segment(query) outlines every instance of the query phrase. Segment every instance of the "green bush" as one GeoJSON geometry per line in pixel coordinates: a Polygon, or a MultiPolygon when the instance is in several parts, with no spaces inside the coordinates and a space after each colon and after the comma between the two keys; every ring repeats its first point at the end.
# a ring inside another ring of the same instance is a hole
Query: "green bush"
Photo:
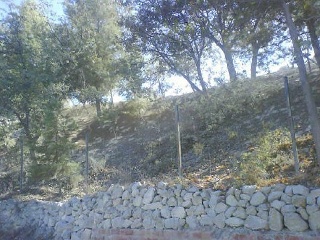
{"type": "Polygon", "coordinates": [[[275,129],[277,130],[264,132],[256,141],[257,143],[256,147],[252,148],[252,151],[242,154],[237,175],[238,180],[243,184],[258,184],[267,179],[273,178],[280,174],[284,167],[293,163],[292,157],[289,151],[282,149],[283,144],[290,142],[289,131],[285,129],[275,129]]]}

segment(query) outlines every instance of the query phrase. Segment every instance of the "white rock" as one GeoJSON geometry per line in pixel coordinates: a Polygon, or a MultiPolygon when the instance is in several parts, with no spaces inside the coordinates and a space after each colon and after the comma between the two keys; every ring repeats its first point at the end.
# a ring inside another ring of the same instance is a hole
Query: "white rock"
{"type": "Polygon", "coordinates": [[[143,199],[142,203],[143,201],[143,204],[148,204],[152,202],[154,198],[155,194],[155,189],[153,187],[149,187],[144,195],[143,199]]]}
{"type": "Polygon", "coordinates": [[[239,218],[233,217],[226,219],[225,222],[228,226],[235,227],[240,227],[244,225],[244,220],[239,218]]]}
{"type": "Polygon", "coordinates": [[[297,213],[294,212],[284,213],[284,224],[290,231],[294,231],[301,232],[307,230],[309,227],[306,221],[302,219],[300,215],[297,213]]]}
{"type": "Polygon", "coordinates": [[[235,196],[233,195],[228,195],[226,199],[226,204],[230,206],[234,207],[238,205],[238,202],[235,196]]]}
{"type": "Polygon", "coordinates": [[[142,197],[140,196],[135,197],[133,200],[133,204],[132,202],[133,206],[138,207],[140,207],[142,204],[142,197]]]}
{"type": "Polygon", "coordinates": [[[257,206],[265,202],[266,200],[266,196],[261,192],[257,192],[253,194],[251,200],[250,199],[250,204],[254,206],[257,206]]]}
{"type": "Polygon", "coordinates": [[[293,193],[293,194],[297,194],[301,195],[306,196],[309,194],[309,189],[306,187],[302,185],[296,185],[292,187],[293,193]]]}
{"type": "Polygon", "coordinates": [[[171,216],[174,218],[177,218],[182,219],[186,217],[186,212],[184,208],[182,207],[174,207],[171,212],[171,216]]]}
{"type": "Polygon", "coordinates": [[[245,221],[244,226],[248,228],[253,230],[268,229],[268,221],[256,216],[249,215],[247,219],[245,221]]]}
{"type": "Polygon", "coordinates": [[[281,213],[277,210],[273,208],[271,208],[269,214],[269,226],[271,230],[276,231],[281,231],[283,228],[283,217],[281,213]]]}
{"type": "Polygon", "coordinates": [[[199,226],[199,222],[196,217],[192,216],[188,216],[187,218],[186,216],[186,222],[188,225],[190,229],[197,229],[199,226]]]}
{"type": "Polygon", "coordinates": [[[309,221],[310,229],[316,231],[320,230],[320,211],[317,211],[313,213],[309,216],[309,221]]]}
{"type": "Polygon", "coordinates": [[[271,192],[268,196],[268,202],[272,203],[274,200],[279,200],[281,197],[283,193],[282,191],[273,191],[275,192],[271,192]]]}
{"type": "Polygon", "coordinates": [[[242,192],[242,193],[247,195],[252,196],[254,192],[255,192],[257,187],[254,185],[250,185],[248,186],[244,186],[241,188],[242,192]]]}

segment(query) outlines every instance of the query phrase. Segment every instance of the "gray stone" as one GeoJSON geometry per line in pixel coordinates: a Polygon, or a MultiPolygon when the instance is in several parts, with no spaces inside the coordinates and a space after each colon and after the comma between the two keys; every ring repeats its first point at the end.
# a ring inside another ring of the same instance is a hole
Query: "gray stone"
{"type": "Polygon", "coordinates": [[[186,216],[186,222],[188,225],[190,229],[197,229],[199,226],[199,222],[196,217],[192,216],[188,216],[187,218],[186,216]]]}
{"type": "Polygon", "coordinates": [[[199,222],[201,226],[213,226],[214,224],[213,218],[210,216],[206,215],[202,215],[200,218],[200,221],[199,222]]]}
{"type": "Polygon", "coordinates": [[[250,195],[246,194],[240,194],[240,199],[250,201],[251,197],[250,195]]]}
{"type": "Polygon", "coordinates": [[[214,209],[217,214],[221,213],[226,211],[228,207],[227,205],[221,202],[219,203],[215,206],[215,209],[214,209]]]}
{"type": "Polygon", "coordinates": [[[281,197],[281,201],[285,202],[287,204],[291,204],[292,202],[292,197],[287,195],[288,194],[283,194],[281,197]]]}
{"type": "Polygon", "coordinates": [[[268,196],[268,202],[272,203],[274,200],[279,200],[281,197],[283,193],[282,191],[273,191],[275,192],[271,192],[268,196]]]}
{"type": "Polygon", "coordinates": [[[292,205],[285,205],[281,208],[281,212],[282,214],[292,212],[296,212],[296,207],[292,205]]]}
{"type": "Polygon", "coordinates": [[[300,214],[303,219],[307,221],[309,218],[309,216],[305,208],[299,207],[296,211],[300,214]]]}
{"type": "Polygon", "coordinates": [[[249,215],[247,219],[245,221],[244,226],[248,228],[253,230],[268,229],[268,221],[256,216],[249,215]]]}
{"type": "Polygon", "coordinates": [[[149,230],[147,229],[151,229],[155,228],[155,222],[151,217],[150,215],[149,217],[146,217],[145,220],[144,218],[142,222],[143,228],[149,230]]]}
{"type": "Polygon", "coordinates": [[[171,212],[169,208],[169,207],[166,206],[164,207],[160,210],[161,217],[165,218],[166,219],[170,218],[171,216],[171,212]]]}
{"type": "Polygon", "coordinates": [[[192,204],[191,200],[185,200],[187,201],[183,201],[181,205],[183,205],[181,206],[185,208],[189,208],[193,205],[192,204]]]}
{"type": "Polygon", "coordinates": [[[276,231],[280,231],[282,230],[284,226],[283,221],[283,217],[281,213],[277,210],[273,208],[271,208],[269,214],[269,226],[271,230],[276,231]]]}
{"type": "Polygon", "coordinates": [[[236,217],[243,219],[246,219],[247,217],[246,210],[242,207],[237,207],[236,211],[233,212],[233,216],[236,217]]]}
{"type": "Polygon", "coordinates": [[[167,202],[167,204],[169,207],[173,207],[177,206],[177,202],[176,198],[172,197],[170,197],[167,202]]]}
{"type": "Polygon", "coordinates": [[[168,218],[170,219],[165,219],[164,222],[164,227],[167,229],[174,229],[176,230],[183,226],[185,222],[185,220],[184,219],[174,218],[168,218]],[[184,221],[180,221],[180,220],[184,220],[184,221]]]}
{"type": "Polygon", "coordinates": [[[317,205],[320,206],[320,197],[318,197],[317,200],[317,205]]]}
{"type": "Polygon", "coordinates": [[[293,196],[292,197],[292,205],[296,206],[297,207],[306,207],[306,197],[304,196],[299,195],[295,195],[293,196]]]}
{"type": "Polygon", "coordinates": [[[241,188],[242,192],[242,193],[247,195],[252,196],[255,191],[256,191],[257,187],[254,185],[247,185],[249,186],[244,186],[241,188]]]}
{"type": "Polygon", "coordinates": [[[315,205],[307,205],[306,208],[307,213],[310,215],[315,212],[319,210],[319,206],[315,205]]]}
{"type": "Polygon", "coordinates": [[[297,194],[301,195],[306,196],[309,194],[309,189],[306,187],[302,185],[296,185],[292,187],[293,193],[293,194],[297,194]]]}
{"type": "Polygon", "coordinates": [[[234,207],[238,205],[238,202],[235,196],[233,195],[228,195],[226,199],[226,204],[230,206],[233,206],[234,207]]]}
{"type": "Polygon", "coordinates": [[[277,200],[275,200],[271,203],[271,207],[272,207],[280,211],[283,206],[286,205],[285,202],[277,200]]]}
{"type": "Polygon", "coordinates": [[[124,219],[121,217],[115,217],[117,218],[113,218],[111,221],[112,228],[114,228],[118,229],[122,228],[122,223],[123,225],[124,219]]]}
{"type": "Polygon", "coordinates": [[[111,224],[111,219],[106,219],[101,223],[101,227],[104,229],[110,229],[112,225],[111,224]]]}
{"type": "Polygon", "coordinates": [[[266,210],[260,210],[259,212],[258,210],[257,216],[263,219],[268,220],[268,211],[266,210]]]}
{"type": "Polygon", "coordinates": [[[138,229],[142,227],[143,225],[142,224],[142,220],[140,219],[134,219],[131,225],[131,228],[134,229],[138,229]]]}
{"type": "Polygon", "coordinates": [[[271,187],[267,186],[266,187],[262,187],[260,190],[263,194],[268,195],[271,191],[271,187]]]}
{"type": "Polygon", "coordinates": [[[151,210],[160,209],[164,206],[159,202],[155,202],[153,203],[147,204],[142,206],[142,209],[147,210],[151,210]]]}
{"type": "Polygon", "coordinates": [[[177,218],[182,219],[186,217],[186,212],[184,208],[182,207],[174,207],[171,212],[171,216],[174,218],[177,218]]]}
{"type": "Polygon", "coordinates": [[[217,204],[219,200],[219,196],[212,195],[209,201],[209,206],[210,208],[214,208],[217,204]]]}
{"type": "Polygon", "coordinates": [[[220,229],[225,227],[225,217],[224,213],[221,213],[219,214],[215,217],[213,218],[213,222],[219,229],[220,227],[220,229]]]}
{"type": "Polygon", "coordinates": [[[284,193],[289,196],[293,196],[293,186],[286,186],[284,193]]]}
{"type": "Polygon", "coordinates": [[[248,204],[248,200],[246,200],[240,199],[238,202],[238,206],[241,207],[246,207],[248,204]]]}
{"type": "Polygon", "coordinates": [[[309,219],[309,223],[310,229],[316,231],[320,230],[320,211],[317,211],[315,212],[311,214],[310,213],[309,219]]]}
{"type": "Polygon", "coordinates": [[[232,216],[233,212],[237,211],[236,210],[236,207],[230,207],[225,211],[225,215],[227,219],[228,218],[232,216]]]}
{"type": "Polygon", "coordinates": [[[84,240],[90,240],[91,238],[92,230],[90,229],[84,229],[84,230],[81,235],[81,239],[84,240]]]}
{"type": "Polygon", "coordinates": [[[140,196],[136,196],[133,200],[133,204],[132,202],[133,206],[138,207],[140,207],[142,204],[142,197],[140,196]]]}
{"type": "Polygon", "coordinates": [[[192,201],[193,205],[197,206],[202,204],[203,199],[202,198],[202,197],[197,195],[192,197],[192,201]]]}
{"type": "Polygon", "coordinates": [[[144,204],[148,204],[152,202],[154,198],[155,194],[155,189],[152,187],[148,188],[148,189],[144,195],[142,203],[143,202],[144,204]]]}
{"type": "Polygon", "coordinates": [[[300,215],[297,213],[294,212],[284,213],[284,224],[290,231],[294,231],[301,232],[307,230],[309,227],[306,221],[302,219],[300,215]]]}
{"type": "Polygon", "coordinates": [[[283,184],[280,183],[275,185],[272,187],[273,192],[274,191],[282,191],[283,192],[285,190],[286,186],[287,185],[283,184]]]}
{"type": "Polygon", "coordinates": [[[259,191],[259,192],[254,193],[252,196],[251,201],[250,199],[250,204],[254,206],[257,206],[265,202],[266,201],[266,197],[263,193],[259,191]]]}
{"type": "Polygon", "coordinates": [[[119,198],[122,197],[124,191],[124,187],[122,186],[115,186],[112,192],[111,197],[113,199],[119,198]]]}
{"type": "Polygon", "coordinates": [[[248,206],[246,210],[246,214],[249,215],[256,215],[257,213],[256,207],[252,206],[248,206]]]}
{"type": "Polygon", "coordinates": [[[226,219],[225,222],[228,226],[235,227],[240,227],[244,225],[244,220],[239,218],[233,217],[226,219]]]}

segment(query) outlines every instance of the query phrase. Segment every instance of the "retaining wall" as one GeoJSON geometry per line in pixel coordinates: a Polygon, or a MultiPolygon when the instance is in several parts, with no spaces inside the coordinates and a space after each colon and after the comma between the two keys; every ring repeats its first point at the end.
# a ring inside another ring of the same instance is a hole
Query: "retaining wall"
{"type": "Polygon", "coordinates": [[[139,183],[134,183],[127,187],[113,185],[106,191],[82,198],[73,198],[65,202],[57,202],[36,201],[20,202],[13,200],[0,201],[0,230],[3,234],[12,232],[16,229],[34,228],[37,236],[44,239],[165,239],[320,239],[320,189],[310,189],[301,185],[288,186],[281,184],[258,189],[254,186],[244,186],[240,189],[231,188],[227,192],[210,189],[199,189],[193,186],[186,188],[181,185],[169,186],[161,181],[156,187],[144,186],[139,183]]]}

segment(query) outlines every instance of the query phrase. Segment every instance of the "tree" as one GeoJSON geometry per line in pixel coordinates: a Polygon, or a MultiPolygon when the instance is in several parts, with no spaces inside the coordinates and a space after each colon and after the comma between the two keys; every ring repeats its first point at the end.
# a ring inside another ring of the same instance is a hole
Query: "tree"
{"type": "Polygon", "coordinates": [[[172,73],[182,76],[189,84],[194,91],[205,92],[207,88],[207,82],[203,76],[203,70],[204,62],[210,49],[211,44],[209,40],[205,35],[205,25],[201,22],[197,22],[190,18],[191,9],[187,7],[183,1],[178,1],[174,2],[167,0],[141,0],[136,3],[137,12],[134,18],[128,19],[127,24],[132,33],[132,39],[137,42],[145,54],[150,54],[157,57],[159,61],[166,64],[172,73]]]}
{"type": "MultiPolygon", "coordinates": [[[[73,62],[71,66],[73,73],[69,75],[72,79],[71,85],[73,90],[81,93],[75,96],[80,97],[82,91],[91,92],[89,95],[94,97],[98,117],[101,113],[101,105],[102,97],[114,87],[114,69],[113,62],[118,56],[120,29],[118,23],[118,17],[115,2],[111,0],[107,1],[97,0],[81,0],[77,1],[69,0],[65,0],[64,4],[67,21],[66,25],[69,36],[68,49],[71,54],[70,58],[73,62]]],[[[87,99],[89,102],[93,99],[87,99]]]]}
{"type": "Polygon", "coordinates": [[[0,32],[0,68],[2,73],[0,77],[0,106],[1,112],[15,117],[19,122],[25,133],[28,143],[30,154],[32,160],[36,160],[35,147],[36,143],[41,134],[40,130],[43,122],[44,111],[47,102],[44,93],[46,88],[51,85],[56,83],[59,78],[56,75],[59,65],[55,58],[59,52],[57,49],[53,49],[57,44],[51,34],[48,26],[46,17],[40,12],[36,3],[32,1],[26,1],[18,8],[12,9],[2,21],[0,32]]]}
{"type": "Polygon", "coordinates": [[[314,51],[314,56],[316,60],[319,69],[320,67],[320,48],[319,37],[317,33],[317,22],[318,24],[320,18],[318,12],[319,14],[320,8],[320,2],[317,0],[299,0],[301,1],[296,1],[296,11],[295,9],[296,20],[295,22],[300,25],[302,21],[302,23],[304,23],[308,30],[308,31],[310,38],[312,47],[314,51]]]}
{"type": "Polygon", "coordinates": [[[303,55],[299,43],[298,32],[294,23],[292,17],[289,7],[285,0],[281,0],[281,4],[283,9],[286,20],[287,25],[289,29],[290,34],[294,50],[294,52],[299,71],[299,75],[302,87],[303,92],[306,100],[307,108],[309,114],[309,118],[312,130],[312,133],[315,144],[317,159],[319,166],[320,164],[320,124],[315,103],[312,95],[310,86],[307,79],[307,73],[303,58],[303,55]]]}

